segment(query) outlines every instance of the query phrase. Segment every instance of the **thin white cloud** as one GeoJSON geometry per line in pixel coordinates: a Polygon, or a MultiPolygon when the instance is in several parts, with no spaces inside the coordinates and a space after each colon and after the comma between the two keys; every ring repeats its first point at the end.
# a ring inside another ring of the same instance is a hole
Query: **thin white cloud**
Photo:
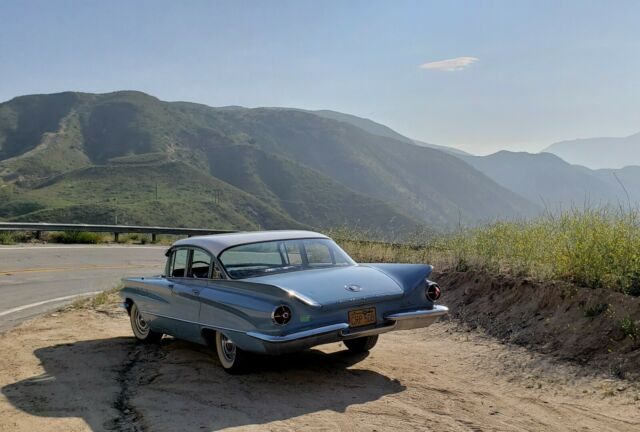
{"type": "Polygon", "coordinates": [[[419,66],[420,68],[424,69],[444,71],[448,72],[455,71],[459,71],[464,69],[474,63],[480,60],[475,57],[458,57],[455,58],[432,62],[425,63],[419,66]]]}

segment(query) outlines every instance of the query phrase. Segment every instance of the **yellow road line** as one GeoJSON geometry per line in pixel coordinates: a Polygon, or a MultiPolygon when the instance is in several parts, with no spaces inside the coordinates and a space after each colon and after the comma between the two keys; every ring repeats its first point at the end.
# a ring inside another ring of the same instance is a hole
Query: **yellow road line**
{"type": "Polygon", "coordinates": [[[7,270],[0,270],[0,275],[4,275],[6,276],[15,274],[26,273],[34,273],[53,272],[70,271],[93,270],[118,269],[131,269],[135,268],[158,267],[157,265],[129,265],[107,266],[92,265],[90,266],[78,266],[66,267],[44,268],[38,268],[7,270]]]}

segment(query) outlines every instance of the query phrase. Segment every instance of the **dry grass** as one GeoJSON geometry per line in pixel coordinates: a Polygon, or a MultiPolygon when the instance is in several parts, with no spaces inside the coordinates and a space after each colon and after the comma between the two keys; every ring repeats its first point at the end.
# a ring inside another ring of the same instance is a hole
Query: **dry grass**
{"type": "Polygon", "coordinates": [[[442,268],[461,270],[476,269],[529,277],[539,280],[564,280],[585,287],[614,289],[634,296],[640,296],[640,211],[619,211],[607,208],[594,210],[575,210],[556,215],[549,214],[536,220],[523,222],[498,222],[478,228],[462,229],[449,234],[417,236],[409,243],[393,244],[367,241],[366,235],[341,230],[333,233],[340,243],[358,262],[429,262],[442,268]]]}
{"type": "Polygon", "coordinates": [[[102,292],[94,296],[82,298],[77,300],[66,308],[75,309],[99,309],[103,307],[110,306],[121,302],[119,295],[118,294],[123,287],[122,283],[111,289],[102,292]]]}

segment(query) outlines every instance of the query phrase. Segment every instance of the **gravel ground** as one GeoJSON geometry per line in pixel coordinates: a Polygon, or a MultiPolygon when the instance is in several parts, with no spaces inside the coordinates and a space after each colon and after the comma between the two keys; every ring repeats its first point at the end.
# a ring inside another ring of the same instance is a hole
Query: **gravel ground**
{"type": "Polygon", "coordinates": [[[109,302],[97,307],[89,303],[31,320],[0,336],[0,431],[116,431],[297,430],[333,430],[536,431],[640,431],[640,389],[637,383],[591,376],[565,363],[556,362],[522,348],[504,345],[478,331],[470,331],[451,322],[438,323],[431,328],[383,335],[368,357],[348,355],[341,344],[331,344],[291,356],[266,358],[252,374],[236,377],[223,372],[207,348],[165,337],[158,346],[140,346],[132,338],[126,314],[109,302]]]}

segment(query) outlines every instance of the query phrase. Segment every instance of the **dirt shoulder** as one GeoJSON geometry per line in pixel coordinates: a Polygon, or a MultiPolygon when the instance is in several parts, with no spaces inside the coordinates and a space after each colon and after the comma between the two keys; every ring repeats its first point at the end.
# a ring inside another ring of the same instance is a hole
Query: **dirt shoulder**
{"type": "Polygon", "coordinates": [[[340,344],[328,345],[293,356],[268,358],[256,373],[237,378],[223,372],[206,348],[165,337],[159,346],[145,346],[134,343],[126,315],[108,298],[106,303],[72,308],[27,322],[0,337],[0,431],[62,430],[67,431],[109,430],[128,431],[277,430],[428,430],[447,431],[524,430],[637,431],[640,427],[640,387],[632,382],[590,377],[565,363],[553,363],[522,348],[504,345],[478,331],[464,330],[454,323],[444,322],[422,330],[383,335],[377,347],[366,358],[347,355],[340,344]]]}
{"type": "Polygon", "coordinates": [[[438,275],[436,279],[446,288],[444,302],[451,307],[452,317],[472,328],[477,328],[505,342],[518,345],[554,358],[583,366],[583,374],[596,372],[620,378],[640,380],[640,297],[634,297],[611,290],[584,288],[561,282],[539,282],[524,278],[515,278],[503,275],[495,276],[480,272],[451,272],[438,275]]]}

